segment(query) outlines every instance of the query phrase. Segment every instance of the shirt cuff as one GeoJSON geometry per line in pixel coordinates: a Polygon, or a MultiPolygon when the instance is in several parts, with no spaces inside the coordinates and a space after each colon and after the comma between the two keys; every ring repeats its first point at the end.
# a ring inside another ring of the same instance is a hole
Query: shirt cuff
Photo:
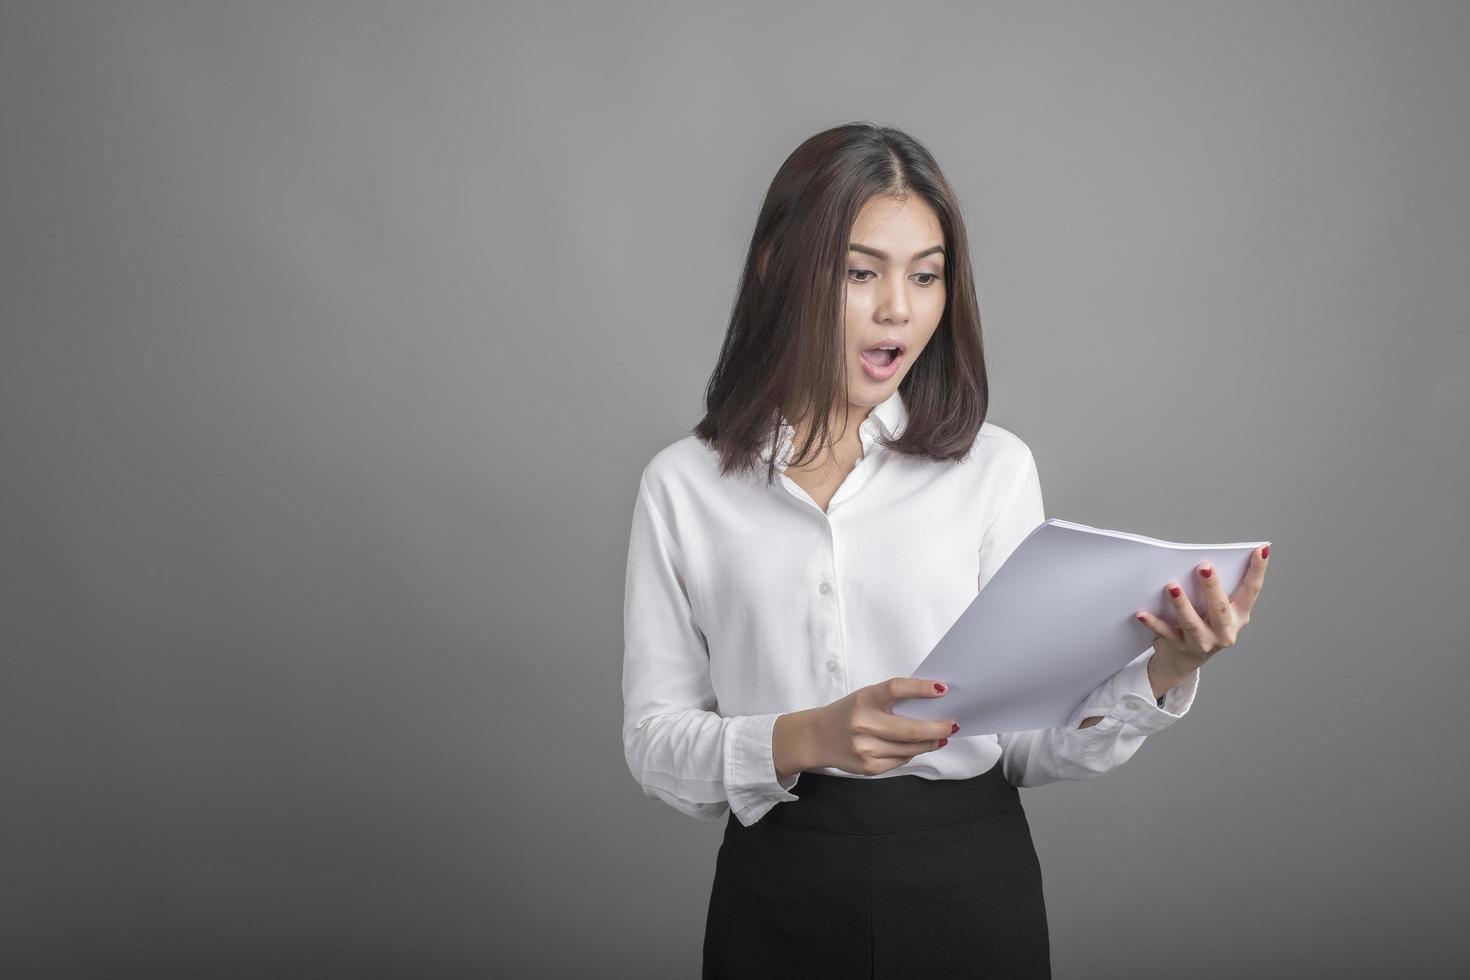
{"type": "Polygon", "coordinates": [[[799,800],[798,796],[788,791],[799,781],[800,771],[778,780],[775,772],[772,741],[774,725],[781,712],[768,714],[739,716],[732,719],[727,729],[724,746],[727,795],[732,809],[742,824],[748,826],[778,803],[799,800]]]}
{"type": "Polygon", "coordinates": [[[1158,705],[1148,675],[1147,667],[1152,651],[1149,656],[1142,657],[1119,672],[1115,677],[1116,702],[1110,714],[1145,734],[1150,734],[1168,727],[1185,715],[1193,702],[1197,691],[1200,669],[1196,668],[1181,682],[1165,692],[1163,707],[1158,705]]]}

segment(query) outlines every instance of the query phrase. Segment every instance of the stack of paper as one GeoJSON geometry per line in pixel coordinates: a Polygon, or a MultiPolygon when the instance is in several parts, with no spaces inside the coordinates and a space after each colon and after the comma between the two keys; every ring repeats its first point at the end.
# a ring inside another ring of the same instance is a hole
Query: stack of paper
{"type": "Polygon", "coordinates": [[[898,700],[892,708],[894,714],[924,720],[956,719],[963,734],[969,736],[1063,726],[1091,691],[1116,672],[1150,651],[1156,634],[1135,617],[1136,610],[1148,610],[1174,625],[1178,620],[1164,586],[1175,581],[1205,619],[1204,589],[1193,569],[1204,561],[1211,563],[1227,595],[1233,595],[1248,567],[1251,553],[1269,541],[1221,544],[1176,543],[1122,531],[1101,529],[1054,518],[1039,524],[1005,561],[911,676],[944,681],[949,689],[943,697],[898,700]]]}

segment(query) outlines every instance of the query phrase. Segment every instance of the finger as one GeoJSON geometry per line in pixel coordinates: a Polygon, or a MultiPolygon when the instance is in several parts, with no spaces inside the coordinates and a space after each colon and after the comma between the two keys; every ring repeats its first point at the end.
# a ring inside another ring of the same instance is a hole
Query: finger
{"type": "Polygon", "coordinates": [[[1183,643],[1185,636],[1182,629],[1144,610],[1140,610],[1134,615],[1161,638],[1177,643],[1183,643]]]}
{"type": "Polygon", "coordinates": [[[1208,626],[1204,623],[1186,591],[1176,582],[1171,582],[1165,589],[1165,593],[1174,607],[1179,624],[1188,640],[1202,650],[1212,649],[1212,638],[1208,626]]]}
{"type": "Polygon", "coordinates": [[[1242,618],[1247,618],[1261,592],[1268,563],[1269,544],[1252,552],[1247,571],[1231,600],[1236,609],[1242,618]]]}
{"type": "Polygon", "coordinates": [[[1209,625],[1217,638],[1232,634],[1235,628],[1234,613],[1230,600],[1225,592],[1219,575],[1210,562],[1202,562],[1196,569],[1196,576],[1202,584],[1209,625]]]}
{"type": "Polygon", "coordinates": [[[876,717],[868,719],[862,730],[867,734],[886,741],[907,744],[929,742],[948,737],[958,731],[958,724],[952,720],[933,720],[913,719],[890,713],[882,713],[876,717]]]}
{"type": "Polygon", "coordinates": [[[869,757],[890,760],[906,760],[920,753],[941,748],[947,743],[947,738],[943,738],[918,742],[899,742],[880,739],[875,740],[873,749],[868,753],[869,757]]]}
{"type": "Polygon", "coordinates": [[[881,709],[886,711],[895,703],[900,700],[915,698],[941,698],[948,690],[948,683],[931,679],[907,677],[891,677],[873,686],[876,696],[873,702],[881,709]]]}

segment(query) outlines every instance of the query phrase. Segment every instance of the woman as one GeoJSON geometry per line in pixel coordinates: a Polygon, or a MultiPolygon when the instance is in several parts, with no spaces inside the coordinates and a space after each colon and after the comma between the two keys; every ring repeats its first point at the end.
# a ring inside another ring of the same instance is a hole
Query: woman
{"type": "Polygon", "coordinates": [[[699,819],[727,818],[705,922],[704,977],[1050,976],[1049,942],[1040,868],[1016,787],[1096,775],[1125,763],[1145,739],[1188,713],[1202,662],[1238,638],[1263,580],[1267,549],[1253,554],[1246,581],[1232,600],[1204,564],[1199,569],[1211,607],[1200,613],[1172,581],[1167,587],[1180,627],[1140,611],[1140,658],[1097,686],[1063,727],[967,738],[955,723],[907,719],[888,710],[897,699],[944,696],[944,679],[908,676],[1029,531],[1044,520],[1037,465],[1024,441],[986,418],[988,386],[966,234],[954,195],[929,152],[900,130],[853,123],[822,132],[802,144],[777,172],[757,221],[728,331],[706,394],[706,415],[689,435],[659,451],[641,473],[634,509],[626,578],[623,738],[627,763],[646,794],[699,819]]]}

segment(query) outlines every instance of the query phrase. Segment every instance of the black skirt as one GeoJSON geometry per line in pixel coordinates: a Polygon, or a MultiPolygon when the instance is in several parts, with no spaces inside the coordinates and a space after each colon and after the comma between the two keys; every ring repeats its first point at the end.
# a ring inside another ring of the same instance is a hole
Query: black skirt
{"type": "Polygon", "coordinates": [[[793,791],[801,799],[778,804],[748,828],[730,813],[717,857],[703,944],[703,979],[793,977],[816,978],[1047,978],[1051,976],[1048,932],[1040,866],[1017,789],[1005,780],[999,761],[989,772],[967,779],[927,779],[916,775],[864,778],[804,772],[793,791]]]}

